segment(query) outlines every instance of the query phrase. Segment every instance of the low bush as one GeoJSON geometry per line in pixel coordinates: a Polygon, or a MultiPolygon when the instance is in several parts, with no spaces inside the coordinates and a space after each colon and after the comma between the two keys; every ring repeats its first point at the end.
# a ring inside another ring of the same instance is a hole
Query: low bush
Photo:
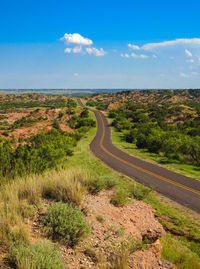
{"type": "Polygon", "coordinates": [[[105,222],[105,217],[101,215],[99,215],[95,218],[101,223],[105,222]]]}
{"type": "Polygon", "coordinates": [[[151,193],[152,189],[152,188],[145,187],[144,185],[140,184],[141,185],[137,184],[133,184],[130,189],[130,191],[131,197],[132,197],[137,200],[143,200],[151,193]]]}
{"type": "Polygon", "coordinates": [[[121,188],[117,190],[111,199],[111,203],[114,205],[119,207],[124,205],[128,202],[127,191],[123,189],[121,189],[121,188]]]}
{"type": "Polygon", "coordinates": [[[16,269],[64,269],[65,267],[60,254],[58,250],[56,249],[54,245],[47,242],[43,243],[39,243],[30,245],[19,241],[18,244],[12,246],[9,253],[9,261],[14,265],[16,269]]]}
{"type": "Polygon", "coordinates": [[[109,189],[115,186],[117,183],[116,179],[112,177],[104,177],[100,176],[99,178],[98,174],[95,178],[94,176],[88,178],[88,179],[85,183],[86,187],[89,192],[89,193],[93,194],[97,194],[99,192],[104,189],[109,189]]]}
{"type": "Polygon", "coordinates": [[[53,239],[57,239],[65,244],[73,247],[74,246],[81,240],[85,238],[89,235],[90,232],[90,228],[87,222],[85,222],[83,214],[80,209],[76,208],[77,207],[73,208],[71,204],[67,204],[60,202],[56,202],[58,203],[52,203],[48,209],[47,214],[43,221],[44,227],[44,229],[48,235],[50,235],[53,239]]]}

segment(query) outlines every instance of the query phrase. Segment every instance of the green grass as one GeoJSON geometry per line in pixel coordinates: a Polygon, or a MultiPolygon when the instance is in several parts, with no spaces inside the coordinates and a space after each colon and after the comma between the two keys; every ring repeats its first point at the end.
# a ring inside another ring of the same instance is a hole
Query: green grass
{"type": "Polygon", "coordinates": [[[170,261],[178,267],[175,268],[184,269],[199,269],[200,267],[200,258],[193,252],[184,245],[182,243],[179,239],[171,237],[172,236],[168,234],[163,238],[161,240],[163,246],[162,253],[162,258],[170,261]]]}
{"type": "MultiPolygon", "coordinates": [[[[133,180],[114,171],[104,165],[101,161],[94,158],[89,149],[89,145],[96,133],[96,128],[92,128],[78,143],[74,151],[74,155],[63,165],[67,168],[57,171],[51,171],[43,174],[30,177],[26,180],[22,179],[18,179],[6,185],[0,190],[0,241],[3,245],[9,240],[15,243],[22,239],[25,242],[30,242],[30,233],[24,222],[24,218],[29,218],[40,208],[42,198],[49,198],[58,201],[69,202],[77,206],[81,205],[82,198],[86,192],[97,193],[102,189],[108,189],[114,186],[116,190],[120,189],[126,194],[127,198],[132,198],[141,199],[152,205],[159,220],[168,231],[172,233],[176,232],[177,236],[168,235],[170,239],[178,240],[180,246],[185,249],[192,255],[192,260],[193,264],[198,264],[200,255],[199,251],[200,237],[200,224],[195,221],[184,211],[172,208],[166,205],[157,198],[155,193],[147,191],[142,185],[135,183],[133,185],[133,180]]],[[[174,246],[163,242],[163,253],[166,251],[168,259],[173,262],[173,254],[174,246]]],[[[116,260],[115,267],[109,268],[125,268],[122,263],[126,264],[126,252],[116,260]]],[[[179,260],[176,264],[187,265],[187,261],[179,260]]],[[[92,113],[91,118],[95,118],[92,113]]],[[[189,267],[195,269],[197,267],[189,267]]]]}
{"type": "Polygon", "coordinates": [[[130,143],[126,142],[123,138],[123,134],[122,133],[117,131],[113,126],[112,129],[112,141],[115,146],[128,153],[141,158],[144,159],[148,160],[152,162],[155,162],[160,165],[166,168],[175,172],[180,173],[186,176],[192,177],[197,179],[200,180],[200,167],[199,167],[192,165],[181,163],[174,160],[170,160],[165,157],[159,156],[158,154],[152,153],[145,149],[138,149],[135,144],[130,143]]]}
{"type": "Polygon", "coordinates": [[[112,198],[111,199],[111,203],[116,206],[119,207],[121,207],[125,205],[128,201],[127,191],[125,189],[121,188],[119,189],[117,189],[114,194],[112,198]]]}
{"type": "MultiPolygon", "coordinates": [[[[78,143],[76,153],[69,159],[68,165],[73,165],[78,166],[91,171],[101,179],[106,178],[112,178],[114,181],[117,188],[127,191],[127,197],[131,197],[136,199],[143,200],[150,205],[155,209],[155,213],[158,217],[158,219],[169,233],[169,237],[174,238],[179,241],[179,244],[190,252],[194,254],[194,259],[195,263],[199,263],[199,254],[197,253],[200,245],[200,223],[192,218],[189,213],[184,210],[176,208],[169,206],[164,203],[159,199],[154,191],[147,191],[143,185],[137,183],[133,185],[133,180],[132,180],[125,176],[120,175],[106,166],[100,161],[92,157],[89,148],[89,144],[94,136],[96,132],[96,128],[92,128],[89,132],[86,137],[78,143]],[[181,238],[184,238],[184,240],[178,240],[181,238]],[[171,234],[175,234],[175,236],[171,234]]],[[[170,249],[170,246],[163,245],[163,251],[166,249],[170,249]]],[[[169,261],[173,261],[173,257],[168,256],[169,261]]],[[[117,141],[121,144],[121,140],[121,139],[117,141]]]]}
{"type": "Polygon", "coordinates": [[[48,242],[39,243],[33,244],[25,244],[21,241],[16,244],[12,246],[9,252],[9,259],[10,263],[14,265],[14,268],[21,269],[64,269],[65,267],[60,253],[57,249],[52,243],[48,242]]]}

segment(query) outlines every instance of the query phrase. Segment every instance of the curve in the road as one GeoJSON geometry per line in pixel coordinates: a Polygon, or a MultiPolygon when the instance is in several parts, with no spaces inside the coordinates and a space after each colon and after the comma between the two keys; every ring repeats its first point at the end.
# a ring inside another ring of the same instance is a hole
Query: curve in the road
{"type": "MultiPolygon", "coordinates": [[[[94,154],[112,168],[134,179],[139,182],[144,184],[148,186],[154,186],[155,190],[172,199],[200,213],[200,181],[185,176],[171,171],[159,166],[150,163],[136,157],[130,155],[120,150],[112,144],[111,137],[111,129],[108,122],[106,116],[101,112],[96,110],[92,110],[96,116],[98,127],[96,135],[90,146],[91,149],[94,154]]],[[[78,100],[79,104],[83,106],[82,102],[78,100]]]]}

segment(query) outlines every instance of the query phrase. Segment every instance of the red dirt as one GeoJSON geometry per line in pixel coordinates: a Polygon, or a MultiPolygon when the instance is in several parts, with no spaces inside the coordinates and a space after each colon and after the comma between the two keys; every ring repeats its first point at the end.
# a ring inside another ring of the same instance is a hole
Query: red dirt
{"type": "Polygon", "coordinates": [[[136,251],[129,256],[128,263],[128,268],[131,269],[162,269],[167,268],[172,269],[173,265],[167,261],[161,260],[161,244],[159,240],[161,236],[165,235],[165,231],[161,225],[156,219],[154,215],[154,210],[148,205],[140,201],[132,201],[123,207],[116,207],[110,203],[110,198],[113,191],[102,191],[98,196],[88,195],[85,199],[83,205],[87,214],[85,218],[91,226],[92,230],[90,237],[85,240],[75,249],[69,248],[62,246],[61,249],[66,265],[67,269],[76,269],[81,267],[86,268],[92,268],[97,269],[101,265],[108,264],[113,258],[114,254],[118,253],[120,244],[124,240],[131,236],[136,242],[142,242],[144,237],[148,238],[152,243],[149,244],[147,249],[136,251]],[[103,216],[105,220],[104,222],[99,222],[96,217],[100,215],[103,216]]]}

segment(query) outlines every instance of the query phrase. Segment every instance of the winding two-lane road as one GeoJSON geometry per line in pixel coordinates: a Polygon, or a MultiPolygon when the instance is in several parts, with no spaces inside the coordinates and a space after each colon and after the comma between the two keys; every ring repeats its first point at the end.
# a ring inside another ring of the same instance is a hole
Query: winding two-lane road
{"type": "MultiPolygon", "coordinates": [[[[90,147],[95,156],[99,158],[109,166],[117,171],[126,175],[145,185],[150,186],[154,186],[155,190],[164,195],[199,213],[200,213],[200,181],[185,176],[171,171],[156,165],[150,163],[128,154],[122,151],[113,145],[111,139],[111,129],[107,120],[105,116],[102,112],[95,110],[90,110],[93,111],[96,117],[98,126],[97,132],[95,137],[91,143],[90,147]]],[[[80,99],[78,100],[79,105],[83,106],[83,105],[80,99]]]]}

